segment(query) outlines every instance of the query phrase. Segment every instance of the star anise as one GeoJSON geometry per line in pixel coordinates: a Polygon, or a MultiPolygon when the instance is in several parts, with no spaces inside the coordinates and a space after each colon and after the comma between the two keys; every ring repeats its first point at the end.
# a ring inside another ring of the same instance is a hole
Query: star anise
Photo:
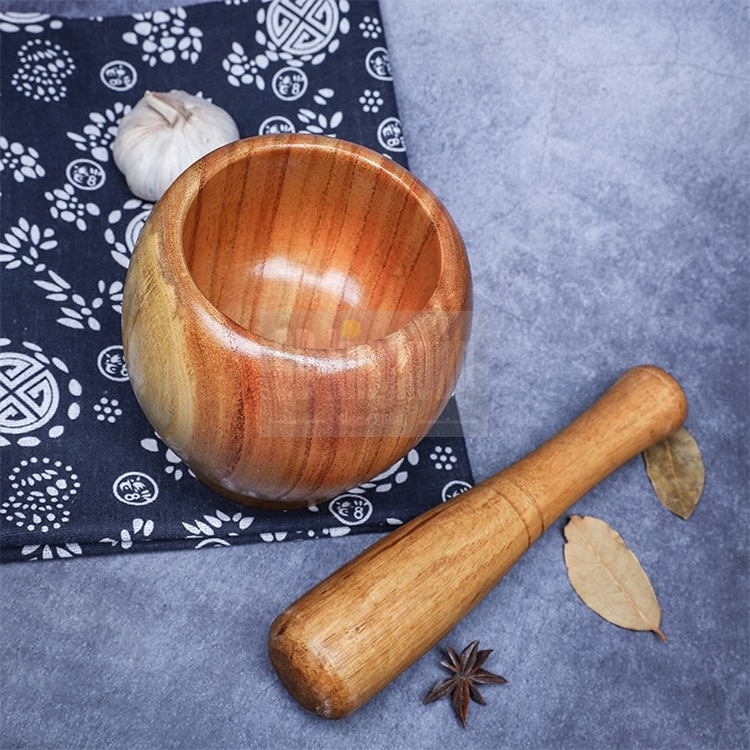
{"type": "Polygon", "coordinates": [[[454,674],[438,684],[428,692],[423,701],[425,705],[451,694],[452,705],[457,717],[465,729],[470,699],[484,706],[485,701],[478,689],[476,684],[505,684],[507,680],[482,668],[492,650],[478,650],[479,640],[471,642],[459,655],[449,646],[446,651],[451,661],[440,661],[442,665],[454,674]]]}

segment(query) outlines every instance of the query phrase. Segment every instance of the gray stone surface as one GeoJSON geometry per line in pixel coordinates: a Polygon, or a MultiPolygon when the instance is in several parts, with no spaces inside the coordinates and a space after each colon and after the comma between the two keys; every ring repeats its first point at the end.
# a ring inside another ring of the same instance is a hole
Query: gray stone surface
{"type": "MultiPolygon", "coordinates": [[[[458,648],[476,637],[494,651],[487,666],[510,680],[507,686],[486,688],[487,707],[472,705],[467,731],[453,719],[447,701],[422,707],[421,696],[442,674],[438,649],[430,652],[362,709],[341,722],[326,722],[301,711],[278,682],[264,652],[268,625],[289,602],[374,540],[369,537],[6,566],[0,569],[2,748],[390,748],[748,748],[748,437],[748,100],[748,6],[742,2],[512,2],[508,0],[380,0],[412,168],[446,202],[466,240],[475,278],[476,332],[489,372],[480,420],[472,428],[469,456],[480,480],[525,454],[569,421],[631,365],[647,361],[667,368],[683,383],[691,406],[687,426],[700,442],[708,470],[702,503],[687,523],[668,513],[653,496],[640,458],[632,461],[583,498],[575,512],[599,516],[616,527],[647,569],[662,606],[666,645],[651,634],[618,630],[587,609],[569,586],[563,562],[562,519],[543,537],[498,586],[444,641],[458,648]]],[[[81,14],[156,7],[152,0],[0,0],[0,10],[46,9],[81,14]]]]}

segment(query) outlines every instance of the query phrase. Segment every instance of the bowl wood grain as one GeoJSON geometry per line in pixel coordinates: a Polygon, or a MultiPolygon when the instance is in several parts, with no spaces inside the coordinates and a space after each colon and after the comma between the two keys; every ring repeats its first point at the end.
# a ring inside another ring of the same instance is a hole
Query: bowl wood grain
{"type": "Polygon", "coordinates": [[[471,277],[464,247],[455,225],[438,199],[414,176],[388,158],[356,145],[328,137],[296,135],[255,137],[233,143],[204,157],[179,177],[155,207],[137,243],[126,280],[123,308],[123,341],[131,383],[145,413],[159,435],[205,483],[228,497],[254,505],[284,509],[329,499],[385,470],[421,439],[436,420],[455,387],[469,335],[471,312],[471,277]]]}

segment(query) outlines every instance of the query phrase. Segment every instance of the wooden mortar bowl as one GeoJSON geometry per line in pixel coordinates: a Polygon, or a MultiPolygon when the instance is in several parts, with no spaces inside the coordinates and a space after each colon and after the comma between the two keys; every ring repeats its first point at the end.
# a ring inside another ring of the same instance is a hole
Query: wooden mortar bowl
{"type": "Polygon", "coordinates": [[[437,419],[454,389],[468,340],[471,312],[471,278],[463,241],[445,208],[421,182],[390,159],[360,146],[327,137],[295,134],[255,137],[229,144],[202,158],[179,177],[154,208],[136,246],[126,280],[123,305],[123,341],[130,380],[142,408],[159,436],[187,463],[201,481],[223,495],[250,505],[287,509],[329,499],[383,472],[419,441],[437,419]]]}

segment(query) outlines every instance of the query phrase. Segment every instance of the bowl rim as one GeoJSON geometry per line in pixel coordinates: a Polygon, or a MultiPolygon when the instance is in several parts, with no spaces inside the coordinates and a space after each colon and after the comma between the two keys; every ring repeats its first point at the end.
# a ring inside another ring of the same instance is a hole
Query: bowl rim
{"type": "Polygon", "coordinates": [[[158,251],[164,253],[176,281],[181,283],[180,294],[188,296],[190,302],[204,319],[229,330],[247,347],[305,363],[341,361],[368,360],[376,348],[384,346],[395,337],[418,332],[432,313],[472,314],[472,287],[470,266],[463,239],[445,206],[425,184],[411,172],[387,156],[353,142],[324,135],[293,133],[251,136],[217,148],[188,167],[170,186],[154,207],[153,215],[164,214],[170,217],[169,224],[177,230],[170,233],[171,242],[158,243],[158,251]],[[347,347],[303,347],[284,344],[265,337],[239,324],[210,301],[198,287],[187,264],[182,243],[182,229],[187,215],[200,189],[222,170],[259,151],[286,151],[290,149],[310,149],[327,151],[333,155],[342,153],[385,171],[412,195],[435,228],[441,266],[435,286],[423,307],[401,327],[380,337],[347,347]]]}

